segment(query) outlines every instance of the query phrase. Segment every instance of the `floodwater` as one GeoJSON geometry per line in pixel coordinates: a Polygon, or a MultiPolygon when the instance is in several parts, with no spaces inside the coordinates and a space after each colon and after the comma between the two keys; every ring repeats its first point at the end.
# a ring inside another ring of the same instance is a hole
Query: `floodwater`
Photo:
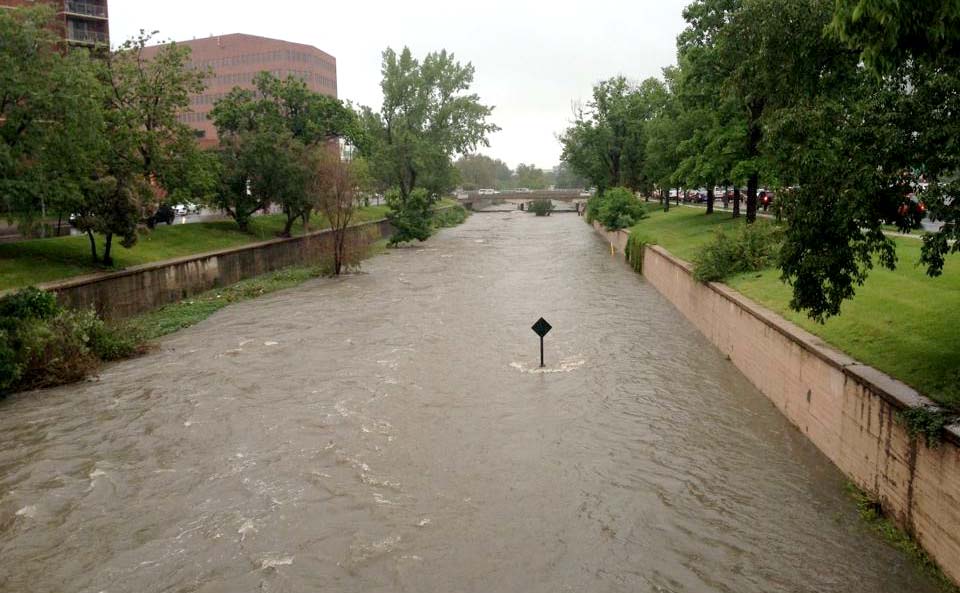
{"type": "Polygon", "coordinates": [[[480,214],[426,242],[367,261],[362,274],[318,281],[230,308],[163,341],[157,353],[108,367],[96,381],[0,401],[0,590],[7,592],[566,592],[933,592],[912,564],[864,527],[843,491],[844,479],[695,329],[572,214],[540,218],[516,212],[480,214]],[[538,340],[529,326],[542,315],[555,327],[546,339],[547,368],[540,373],[538,340]]]}

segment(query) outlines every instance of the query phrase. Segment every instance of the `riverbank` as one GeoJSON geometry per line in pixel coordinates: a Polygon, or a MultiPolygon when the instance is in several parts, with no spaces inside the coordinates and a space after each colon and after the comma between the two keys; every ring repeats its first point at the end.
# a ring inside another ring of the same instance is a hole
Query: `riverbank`
{"type": "MultiPolygon", "coordinates": [[[[646,245],[643,250],[642,275],[721,351],[786,417],[889,516],[896,525],[912,536],[956,583],[960,575],[960,427],[935,428],[935,440],[911,431],[901,419],[904,413],[933,403],[901,382],[830,347],[823,340],[788,321],[724,284],[696,282],[691,265],[659,245],[646,245]]],[[[612,244],[623,250],[627,241],[627,232],[608,233],[594,226],[612,244]]]]}
{"type": "MultiPolygon", "coordinates": [[[[960,302],[960,255],[948,256],[942,277],[930,278],[918,265],[921,243],[912,237],[896,237],[895,241],[898,259],[897,269],[893,271],[878,267],[873,269],[864,285],[856,288],[856,296],[843,304],[842,313],[820,324],[789,308],[791,288],[782,282],[776,269],[734,276],[725,281],[728,285],[860,361],[873,366],[907,384],[939,403],[954,409],[960,409],[960,374],[956,354],[960,349],[960,307],[952,306],[960,302]]],[[[710,217],[699,209],[671,207],[670,212],[654,211],[632,229],[684,260],[691,261],[719,228],[730,229],[744,223],[743,218],[733,220],[729,212],[717,211],[710,217]]]]}

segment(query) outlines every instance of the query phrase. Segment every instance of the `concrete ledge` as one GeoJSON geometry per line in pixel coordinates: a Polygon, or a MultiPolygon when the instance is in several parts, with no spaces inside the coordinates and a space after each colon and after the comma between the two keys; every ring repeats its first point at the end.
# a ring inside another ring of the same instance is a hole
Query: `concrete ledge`
{"type": "MultiPolygon", "coordinates": [[[[85,275],[40,285],[42,289],[55,293],[60,304],[74,308],[93,308],[105,319],[118,319],[133,316],[219,286],[225,286],[249,278],[286,267],[331,256],[333,234],[328,228],[296,237],[274,239],[262,242],[131,267],[120,271],[85,275]]],[[[392,235],[392,229],[386,218],[352,225],[348,230],[358,241],[368,244],[392,235]]]]}
{"type": "MultiPolygon", "coordinates": [[[[898,411],[919,406],[936,406],[933,402],[904,383],[829,346],[824,341],[722,283],[697,283],[690,263],[680,259],[660,246],[652,245],[644,249],[643,276],[727,357],[749,380],[851,480],[880,501],[887,515],[913,536],[954,581],[960,581],[960,424],[944,430],[944,442],[938,447],[929,449],[921,439],[911,438],[895,418],[898,411]]],[[[619,251],[625,250],[626,232],[609,233],[595,225],[596,230],[619,251]]]]}

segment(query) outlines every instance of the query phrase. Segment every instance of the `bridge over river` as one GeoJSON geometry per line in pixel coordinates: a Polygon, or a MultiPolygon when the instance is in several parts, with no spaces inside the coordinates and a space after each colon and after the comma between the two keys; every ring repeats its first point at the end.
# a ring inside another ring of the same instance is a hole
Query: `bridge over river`
{"type": "Polygon", "coordinates": [[[0,590],[26,593],[101,592],[523,592],[932,593],[935,589],[902,555],[878,539],[858,518],[840,473],[672,307],[605,247],[578,216],[541,218],[517,212],[477,216],[421,245],[394,250],[367,262],[361,275],[323,280],[224,309],[207,321],[169,337],[146,357],[109,366],[95,382],[7,398],[0,406],[0,590]],[[542,314],[555,327],[546,339],[547,368],[540,372],[538,343],[529,326],[542,314]]]}
{"type": "Polygon", "coordinates": [[[535,200],[550,199],[553,203],[556,211],[560,212],[564,211],[577,212],[578,205],[585,204],[589,197],[581,190],[541,190],[531,191],[505,191],[494,194],[482,194],[477,191],[461,192],[456,199],[469,210],[480,212],[498,212],[524,208],[531,202],[535,200]]]}

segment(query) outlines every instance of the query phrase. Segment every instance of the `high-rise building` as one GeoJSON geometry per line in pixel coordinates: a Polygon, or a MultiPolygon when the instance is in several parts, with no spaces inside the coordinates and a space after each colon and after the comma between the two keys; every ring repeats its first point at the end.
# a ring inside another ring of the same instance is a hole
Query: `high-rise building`
{"type": "MultiPolygon", "coordinates": [[[[312,46],[244,34],[230,34],[187,41],[178,41],[177,44],[191,48],[191,64],[197,68],[209,69],[211,73],[205,91],[190,98],[193,112],[182,115],[182,120],[196,130],[202,145],[213,145],[217,139],[216,130],[208,116],[215,102],[224,97],[235,87],[253,89],[253,78],[263,70],[283,79],[292,76],[303,80],[310,90],[333,97],[337,95],[336,58],[312,46]]],[[[146,49],[145,58],[151,58],[163,46],[154,46],[146,49]]]]}
{"type": "Polygon", "coordinates": [[[94,48],[103,47],[109,47],[109,27],[108,4],[107,0],[0,0],[0,8],[13,8],[46,4],[54,7],[56,14],[54,25],[57,31],[69,45],[94,48]]]}

